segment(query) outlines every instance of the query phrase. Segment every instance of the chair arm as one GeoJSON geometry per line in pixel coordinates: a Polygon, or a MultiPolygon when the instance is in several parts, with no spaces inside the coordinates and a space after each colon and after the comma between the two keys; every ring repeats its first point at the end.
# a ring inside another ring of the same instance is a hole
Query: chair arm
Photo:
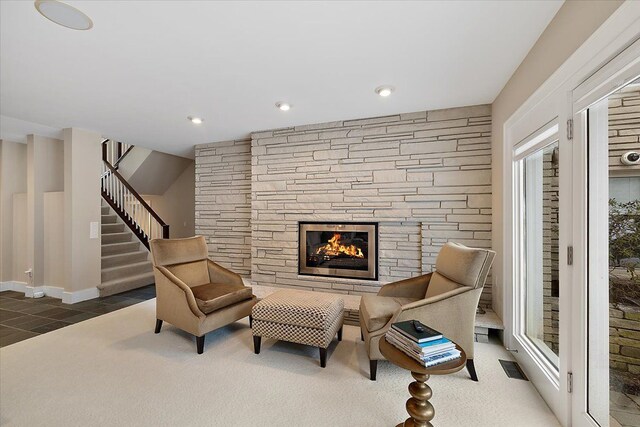
{"type": "Polygon", "coordinates": [[[217,264],[209,259],[207,259],[207,263],[210,281],[213,283],[221,283],[239,285],[245,285],[240,275],[225,268],[217,264]]]}
{"type": "Polygon", "coordinates": [[[189,308],[194,315],[200,318],[207,317],[199,308],[197,304],[191,288],[182,281],[165,267],[161,266],[157,266],[155,267],[160,274],[156,274],[156,286],[169,286],[178,288],[183,292],[189,308]]]}
{"type": "Polygon", "coordinates": [[[428,273],[428,274],[415,277],[384,285],[378,292],[378,296],[394,297],[399,298],[417,298],[421,299],[425,296],[427,288],[432,277],[432,273],[428,273]]]}

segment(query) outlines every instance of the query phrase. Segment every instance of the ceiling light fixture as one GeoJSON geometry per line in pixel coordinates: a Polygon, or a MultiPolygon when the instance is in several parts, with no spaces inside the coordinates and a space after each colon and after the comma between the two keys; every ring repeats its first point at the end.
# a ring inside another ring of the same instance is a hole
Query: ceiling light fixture
{"type": "Polygon", "coordinates": [[[60,1],[54,0],[36,0],[34,3],[35,7],[41,15],[53,22],[67,28],[78,30],[90,30],[93,26],[93,22],[87,15],[74,7],[60,1]]]}
{"type": "Polygon", "coordinates": [[[282,102],[278,102],[274,105],[276,105],[276,107],[283,111],[287,111],[291,109],[291,105],[287,103],[282,102]]]}
{"type": "Polygon", "coordinates": [[[188,120],[192,122],[194,124],[198,125],[203,123],[204,119],[198,117],[188,116],[188,120]]]}
{"type": "Polygon", "coordinates": [[[375,91],[379,96],[384,97],[388,97],[395,90],[394,87],[390,86],[380,86],[375,89],[375,91]]]}

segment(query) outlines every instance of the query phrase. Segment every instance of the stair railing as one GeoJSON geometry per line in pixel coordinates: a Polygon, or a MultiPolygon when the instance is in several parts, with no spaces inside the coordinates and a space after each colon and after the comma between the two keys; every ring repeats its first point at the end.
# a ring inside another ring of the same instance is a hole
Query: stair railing
{"type": "Polygon", "coordinates": [[[117,170],[121,161],[129,154],[134,147],[133,145],[124,143],[110,139],[104,139],[102,143],[102,155],[103,161],[107,162],[111,165],[117,170]]]}
{"type": "Polygon", "coordinates": [[[169,238],[169,225],[164,222],[160,217],[143,199],[117,171],[115,167],[107,161],[103,161],[101,178],[102,196],[134,233],[143,244],[149,249],[149,240],[157,238],[169,238]]]}

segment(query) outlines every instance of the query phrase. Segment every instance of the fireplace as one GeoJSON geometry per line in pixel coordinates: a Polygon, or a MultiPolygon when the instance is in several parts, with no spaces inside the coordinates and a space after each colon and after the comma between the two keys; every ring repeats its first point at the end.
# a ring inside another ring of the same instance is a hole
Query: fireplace
{"type": "Polygon", "coordinates": [[[299,222],[299,275],[325,276],[371,280],[378,280],[378,256],[377,252],[378,232],[378,223],[339,223],[299,222]]]}

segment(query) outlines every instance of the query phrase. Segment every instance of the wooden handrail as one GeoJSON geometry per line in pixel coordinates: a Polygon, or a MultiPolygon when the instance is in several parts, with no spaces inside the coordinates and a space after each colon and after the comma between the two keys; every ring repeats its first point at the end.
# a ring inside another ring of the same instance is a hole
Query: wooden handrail
{"type": "Polygon", "coordinates": [[[142,197],[117,171],[108,161],[105,161],[106,167],[110,170],[111,174],[115,175],[120,181],[131,193],[136,199],[150,214],[163,228],[163,233],[164,235],[165,226],[168,233],[168,227],[169,227],[151,207],[146,203],[142,197]]]}
{"type": "Polygon", "coordinates": [[[117,170],[120,163],[132,150],[134,148],[133,144],[132,146],[129,146],[125,152],[119,156],[117,161],[116,161],[115,165],[113,165],[116,170],[117,170]]]}
{"type": "Polygon", "coordinates": [[[103,139],[102,144],[102,160],[112,165],[117,170],[121,161],[129,154],[134,147],[133,145],[124,144],[124,143],[116,141],[109,139],[103,139]],[[115,155],[111,160],[109,157],[109,149],[113,151],[115,150],[115,155]],[[128,145],[128,146],[124,152],[121,150],[128,145]],[[115,144],[115,148],[111,145],[110,147],[110,143],[115,144]],[[113,163],[110,161],[113,160],[113,163]]]}

